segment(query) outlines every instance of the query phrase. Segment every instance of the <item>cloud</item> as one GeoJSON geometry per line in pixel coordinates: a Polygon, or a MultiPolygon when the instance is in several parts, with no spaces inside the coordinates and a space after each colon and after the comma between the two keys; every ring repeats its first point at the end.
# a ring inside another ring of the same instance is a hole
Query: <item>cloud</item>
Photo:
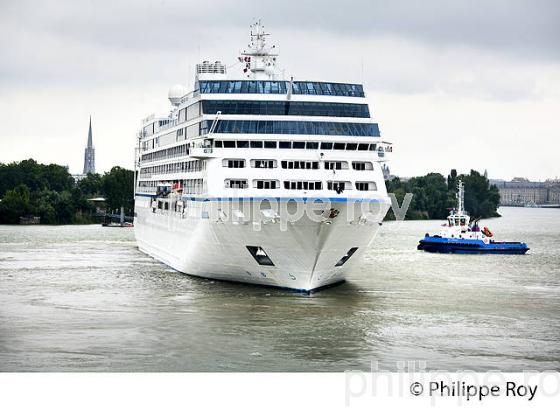
{"type": "MultiPolygon", "coordinates": [[[[93,112],[99,163],[106,170],[113,164],[130,165],[126,152],[132,144],[138,121],[152,111],[167,110],[166,91],[172,83],[192,83],[194,64],[204,59],[234,63],[237,53],[247,44],[249,23],[256,17],[262,18],[280,52],[280,66],[296,78],[364,83],[384,135],[402,145],[399,155],[395,155],[396,172],[410,176],[427,168],[415,155],[425,139],[433,146],[471,124],[485,124],[469,134],[461,134],[471,146],[492,147],[497,135],[507,161],[500,161],[501,177],[513,176],[518,168],[518,148],[508,144],[507,136],[520,129],[517,139],[528,135],[542,143],[547,153],[560,149],[554,130],[560,129],[559,121],[553,113],[559,110],[560,93],[560,2],[547,0],[443,1],[362,1],[346,2],[330,0],[306,2],[261,0],[215,1],[210,2],[178,1],[137,2],[131,0],[93,1],[5,1],[0,1],[0,120],[4,125],[0,135],[3,145],[0,161],[42,156],[46,160],[72,164],[70,168],[80,170],[88,115],[93,112]],[[74,154],[70,158],[44,141],[65,140],[74,154]],[[492,112],[501,120],[492,122],[492,112]]],[[[545,176],[555,165],[555,160],[535,161],[535,175],[545,176]]],[[[433,168],[449,159],[444,146],[435,148],[433,168]]],[[[475,167],[485,167],[489,159],[483,155],[469,159],[475,167]]],[[[233,66],[229,70],[233,73],[240,68],[233,66]]]]}
{"type": "Polygon", "coordinates": [[[447,0],[407,1],[362,0],[346,2],[335,0],[309,1],[283,1],[281,7],[277,1],[269,0],[252,1],[248,0],[199,2],[179,0],[171,1],[139,2],[132,0],[92,1],[77,1],[67,0],[48,2],[19,0],[3,6],[3,20],[15,20],[21,25],[90,43],[126,50],[137,48],[148,50],[183,47],[194,41],[207,45],[222,42],[232,29],[247,27],[251,19],[261,16],[267,25],[276,29],[303,30],[318,30],[356,38],[369,34],[411,39],[441,46],[458,45],[508,52],[521,57],[560,59],[557,41],[560,36],[560,3],[554,0],[492,0],[451,1],[447,0]]]}

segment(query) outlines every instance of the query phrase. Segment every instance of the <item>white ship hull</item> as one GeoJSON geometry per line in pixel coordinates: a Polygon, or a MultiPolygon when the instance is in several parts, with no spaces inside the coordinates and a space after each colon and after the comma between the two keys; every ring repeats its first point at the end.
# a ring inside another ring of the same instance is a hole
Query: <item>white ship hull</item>
{"type": "Polygon", "coordinates": [[[361,219],[360,204],[343,202],[331,205],[340,212],[334,219],[317,222],[305,217],[286,224],[282,229],[282,221],[268,223],[249,218],[244,221],[218,221],[212,213],[203,218],[205,203],[191,201],[189,210],[182,214],[150,208],[148,198],[136,199],[135,233],[139,249],[158,260],[181,272],[196,276],[213,279],[242,282],[308,291],[343,281],[347,272],[360,263],[362,256],[375,236],[389,205],[386,200],[369,203],[369,220],[361,219]],[[264,250],[275,266],[260,265],[247,249],[247,246],[258,246],[264,250]],[[351,248],[358,248],[342,266],[335,266],[351,248]],[[348,218],[349,208],[356,213],[348,218]]]}
{"type": "Polygon", "coordinates": [[[171,87],[168,97],[173,109],[163,116],[150,115],[143,120],[136,146],[135,231],[138,245],[141,250],[177,270],[195,276],[310,291],[344,280],[347,272],[357,266],[374,237],[390,205],[384,181],[386,154],[392,152],[391,144],[380,139],[379,126],[371,114],[362,85],[332,82],[288,80],[278,68],[274,46],[268,46],[262,24],[252,24],[249,45],[239,58],[241,65],[237,74],[228,75],[226,65],[218,61],[197,64],[194,86],[190,93],[182,84],[171,87]]]}

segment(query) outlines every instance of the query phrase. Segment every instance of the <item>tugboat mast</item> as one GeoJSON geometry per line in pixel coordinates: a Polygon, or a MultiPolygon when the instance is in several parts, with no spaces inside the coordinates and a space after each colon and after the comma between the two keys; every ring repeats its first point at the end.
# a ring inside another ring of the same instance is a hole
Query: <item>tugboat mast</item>
{"type": "Polygon", "coordinates": [[[457,212],[460,216],[464,214],[464,186],[463,182],[459,179],[458,186],[458,190],[457,197],[458,207],[457,212]]]}

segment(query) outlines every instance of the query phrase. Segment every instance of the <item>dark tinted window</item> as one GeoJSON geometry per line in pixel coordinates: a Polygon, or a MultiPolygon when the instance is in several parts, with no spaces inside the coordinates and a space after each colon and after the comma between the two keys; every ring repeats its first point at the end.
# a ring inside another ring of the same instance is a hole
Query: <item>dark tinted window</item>
{"type": "Polygon", "coordinates": [[[297,121],[264,121],[242,120],[220,120],[216,126],[215,133],[232,133],[255,134],[290,134],[313,135],[337,135],[360,136],[380,136],[379,131],[378,124],[335,122],[297,121]]]}
{"type": "MultiPolygon", "coordinates": [[[[219,81],[199,81],[199,92],[204,94],[209,93],[243,93],[274,94],[286,94],[290,83],[286,81],[252,81],[248,80],[238,81],[221,80],[219,81]]],[[[325,83],[295,81],[292,86],[292,94],[322,95],[329,95],[359,97],[364,97],[363,87],[359,84],[325,83]]]]}
{"type": "Polygon", "coordinates": [[[235,115],[292,115],[342,117],[347,117],[370,118],[368,104],[333,103],[319,102],[267,101],[247,101],[225,100],[203,100],[202,105],[204,114],[216,114],[219,110],[222,114],[235,115]]]}

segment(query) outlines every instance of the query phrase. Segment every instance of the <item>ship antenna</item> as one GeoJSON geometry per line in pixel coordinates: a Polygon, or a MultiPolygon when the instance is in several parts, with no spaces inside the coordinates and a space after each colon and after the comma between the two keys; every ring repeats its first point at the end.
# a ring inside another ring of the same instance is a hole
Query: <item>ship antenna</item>
{"type": "Polygon", "coordinates": [[[266,44],[266,36],[271,35],[265,31],[260,19],[251,25],[250,36],[250,42],[247,50],[242,52],[239,61],[245,63],[245,67],[243,71],[247,76],[251,75],[254,79],[275,79],[278,75],[276,64],[276,60],[277,54],[273,53],[274,45],[270,47],[266,44]]]}

